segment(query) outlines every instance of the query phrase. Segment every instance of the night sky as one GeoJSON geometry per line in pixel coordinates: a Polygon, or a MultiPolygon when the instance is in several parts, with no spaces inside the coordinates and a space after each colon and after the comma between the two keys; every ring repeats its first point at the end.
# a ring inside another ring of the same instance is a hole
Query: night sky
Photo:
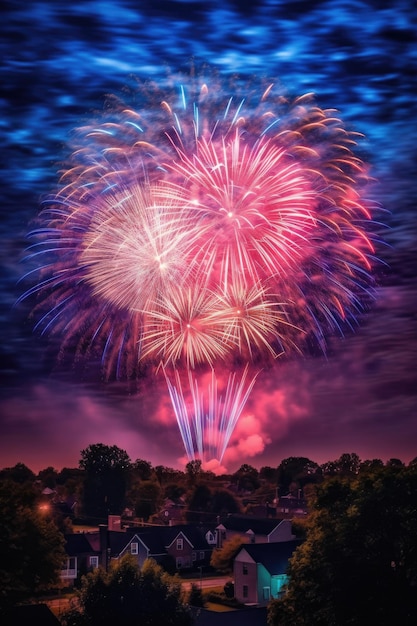
{"type": "Polygon", "coordinates": [[[415,211],[417,184],[417,12],[411,1],[371,2],[341,0],[317,2],[265,0],[261,2],[193,1],[75,1],[65,6],[60,2],[32,0],[28,3],[4,2],[1,11],[0,125],[1,147],[1,334],[0,469],[22,462],[35,471],[48,467],[77,467],[81,450],[94,442],[115,445],[127,451],[132,461],[141,458],[153,463],[182,468],[187,459],[165,388],[152,379],[135,383],[104,381],[96,363],[57,362],[58,347],[35,331],[27,304],[15,304],[24,290],[26,236],[45,196],[56,186],[57,170],[71,132],[103,107],[106,94],[129,95],[139,79],[163,80],[168,70],[188,70],[191,63],[206,63],[226,74],[238,73],[244,77],[267,76],[283,85],[294,96],[313,91],[320,107],[337,109],[346,126],[365,135],[359,155],[370,164],[375,182],[370,197],[383,208],[378,217],[385,225],[379,230],[385,242],[378,247],[375,299],[354,332],[328,338],[328,353],[283,359],[260,374],[224,459],[224,467],[233,472],[243,463],[276,466],[288,456],[305,456],[319,463],[336,459],[344,452],[356,452],[362,460],[399,458],[406,463],[417,456],[417,285],[416,278],[417,222],[415,211]]]}

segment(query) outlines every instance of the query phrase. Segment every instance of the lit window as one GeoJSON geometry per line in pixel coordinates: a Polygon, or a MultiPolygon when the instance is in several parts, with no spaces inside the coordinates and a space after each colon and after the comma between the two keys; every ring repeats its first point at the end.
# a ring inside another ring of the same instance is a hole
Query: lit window
{"type": "Polygon", "coordinates": [[[138,543],[136,542],[132,542],[131,545],[131,554],[133,555],[137,555],[138,553],[138,543]]]}
{"type": "Polygon", "coordinates": [[[183,550],[183,539],[181,538],[177,538],[176,545],[177,550],[183,550]]]}

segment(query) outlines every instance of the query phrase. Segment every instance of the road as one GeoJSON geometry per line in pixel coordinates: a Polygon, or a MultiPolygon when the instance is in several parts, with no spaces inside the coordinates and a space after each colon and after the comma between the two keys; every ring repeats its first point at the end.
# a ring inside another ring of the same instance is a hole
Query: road
{"type": "Polygon", "coordinates": [[[201,579],[197,577],[191,580],[183,580],[182,583],[183,587],[188,591],[193,583],[202,588],[202,589],[206,589],[212,587],[217,587],[219,586],[224,587],[225,583],[231,579],[228,576],[204,578],[204,575],[201,579]]]}

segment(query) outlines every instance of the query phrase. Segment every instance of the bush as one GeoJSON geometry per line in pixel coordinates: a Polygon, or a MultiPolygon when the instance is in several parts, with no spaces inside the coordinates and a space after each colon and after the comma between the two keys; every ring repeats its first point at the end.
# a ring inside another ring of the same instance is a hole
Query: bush
{"type": "Polygon", "coordinates": [[[191,588],[189,593],[188,602],[191,606],[196,607],[204,607],[205,605],[204,597],[201,589],[196,583],[192,583],[191,588]]]}

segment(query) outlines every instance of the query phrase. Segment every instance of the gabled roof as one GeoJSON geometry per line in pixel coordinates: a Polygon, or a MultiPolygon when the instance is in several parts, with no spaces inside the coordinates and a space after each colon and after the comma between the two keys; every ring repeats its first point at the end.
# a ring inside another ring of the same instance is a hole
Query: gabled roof
{"type": "Polygon", "coordinates": [[[150,556],[155,555],[166,554],[166,549],[163,540],[162,536],[150,528],[148,528],[141,531],[138,531],[131,535],[132,539],[128,541],[137,541],[142,543],[146,547],[148,551],[150,556]]]}
{"type": "Polygon", "coordinates": [[[140,541],[149,551],[149,555],[165,554],[169,546],[180,536],[185,539],[193,550],[207,550],[211,549],[202,533],[195,526],[189,525],[177,525],[175,526],[160,526],[132,529],[122,533],[110,531],[108,539],[113,557],[116,556],[125,549],[127,545],[133,541],[140,541]]]}
{"type": "Polygon", "coordinates": [[[150,547],[162,546],[166,548],[169,546],[180,536],[184,537],[194,550],[206,550],[210,549],[206,539],[203,534],[197,527],[190,524],[179,524],[175,526],[154,526],[151,528],[137,528],[135,531],[136,535],[141,538],[144,543],[150,547]]]}
{"type": "Polygon", "coordinates": [[[165,539],[169,542],[166,545],[167,548],[174,544],[177,540],[179,538],[181,538],[187,542],[191,548],[195,547],[193,545],[187,536],[181,531],[180,532],[176,534],[171,538],[172,537],[168,537],[165,539]]]}
{"type": "MultiPolygon", "coordinates": [[[[107,531],[107,543],[112,557],[117,557],[133,542],[142,543],[148,551],[149,556],[153,556],[166,554],[168,548],[180,535],[190,545],[191,549],[196,551],[211,550],[203,533],[196,526],[183,524],[185,525],[145,527],[140,527],[123,532],[117,531],[107,531]]],[[[99,553],[102,546],[100,548],[100,533],[95,531],[90,533],[79,533],[66,535],[66,551],[69,556],[74,556],[86,553],[99,553]]]]}
{"type": "Polygon", "coordinates": [[[68,556],[75,556],[83,554],[99,553],[99,549],[91,544],[88,533],[76,533],[74,534],[69,534],[65,535],[66,544],[65,545],[65,549],[68,556]]]}
{"type": "Polygon", "coordinates": [[[224,528],[241,532],[246,532],[251,530],[258,535],[268,535],[284,520],[280,520],[268,518],[261,518],[246,516],[231,515],[222,521],[219,527],[224,526],[224,528]]]}
{"type": "Polygon", "coordinates": [[[244,551],[249,555],[250,559],[256,563],[261,564],[266,568],[271,575],[285,574],[288,566],[288,562],[297,546],[301,544],[301,540],[294,540],[286,542],[278,542],[254,544],[244,544],[237,554],[241,556],[244,551]]]}
{"type": "Polygon", "coordinates": [[[163,533],[166,547],[167,546],[171,545],[178,535],[182,534],[195,550],[206,550],[210,548],[205,537],[204,531],[203,533],[194,525],[183,524],[163,528],[163,533]]]}

